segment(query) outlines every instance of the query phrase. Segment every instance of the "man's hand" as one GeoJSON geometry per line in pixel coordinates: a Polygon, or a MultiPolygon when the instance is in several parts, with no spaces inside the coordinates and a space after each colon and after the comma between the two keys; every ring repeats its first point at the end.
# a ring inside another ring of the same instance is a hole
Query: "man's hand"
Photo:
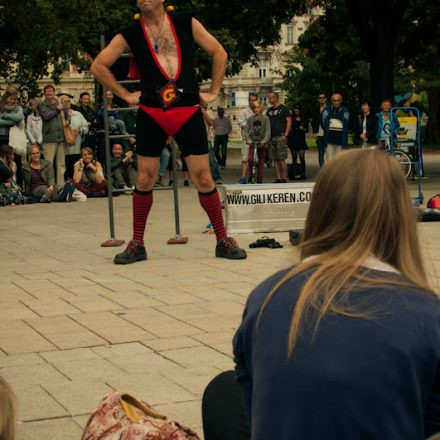
{"type": "Polygon", "coordinates": [[[139,105],[141,93],[140,91],[135,91],[137,92],[130,93],[125,96],[124,95],[124,99],[130,106],[134,106],[139,105]]]}
{"type": "Polygon", "coordinates": [[[218,94],[210,92],[203,92],[199,94],[202,107],[204,105],[206,105],[212,102],[217,98],[218,94]]]}

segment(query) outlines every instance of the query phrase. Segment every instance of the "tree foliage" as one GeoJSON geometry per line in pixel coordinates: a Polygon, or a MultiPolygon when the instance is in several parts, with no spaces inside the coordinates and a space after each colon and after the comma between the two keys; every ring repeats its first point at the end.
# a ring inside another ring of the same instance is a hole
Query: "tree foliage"
{"type": "MultiPolygon", "coordinates": [[[[67,62],[72,62],[82,68],[87,68],[88,62],[84,57],[85,53],[95,56],[100,47],[100,33],[105,34],[107,41],[131,21],[136,10],[135,0],[19,0],[3,0],[0,10],[0,76],[11,82],[17,83],[24,89],[36,90],[36,80],[48,74],[49,65],[54,70],[50,73],[56,83],[67,62]]],[[[301,0],[262,0],[258,2],[246,0],[241,1],[238,9],[236,2],[220,0],[179,0],[175,5],[176,10],[192,10],[197,18],[222,42],[229,54],[228,74],[238,73],[244,63],[253,60],[257,54],[257,48],[278,43],[281,23],[288,22],[294,14],[305,11],[308,2],[301,0]]],[[[210,63],[206,56],[198,51],[197,58],[198,73],[201,79],[210,76],[210,63]]]]}

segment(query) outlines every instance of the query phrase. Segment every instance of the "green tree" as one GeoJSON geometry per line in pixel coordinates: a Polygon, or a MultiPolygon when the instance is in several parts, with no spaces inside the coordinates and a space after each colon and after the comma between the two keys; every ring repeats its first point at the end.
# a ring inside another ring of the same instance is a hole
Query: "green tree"
{"type": "MultiPolygon", "coordinates": [[[[87,69],[87,60],[83,57],[86,52],[93,57],[98,52],[100,34],[105,33],[107,40],[130,22],[136,9],[134,0],[20,0],[19,6],[17,0],[3,0],[0,10],[0,76],[34,92],[37,90],[36,81],[48,73],[48,66],[53,66],[52,77],[57,82],[66,62],[71,62],[87,69]]],[[[227,73],[233,74],[240,70],[243,63],[255,59],[257,52],[256,48],[278,43],[281,23],[288,22],[294,14],[305,11],[306,2],[298,0],[263,0],[257,3],[250,0],[241,0],[239,10],[236,3],[219,0],[196,0],[192,1],[179,0],[176,4],[176,10],[191,10],[224,45],[229,54],[230,60],[227,73]]],[[[198,73],[201,79],[210,76],[210,63],[199,51],[197,58],[198,73]]]]}

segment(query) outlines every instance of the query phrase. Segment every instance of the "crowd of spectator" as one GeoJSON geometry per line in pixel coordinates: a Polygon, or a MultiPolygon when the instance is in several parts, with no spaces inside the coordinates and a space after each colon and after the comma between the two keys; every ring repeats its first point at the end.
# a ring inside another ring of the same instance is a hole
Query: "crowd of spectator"
{"type": "MultiPolygon", "coordinates": [[[[249,93],[249,105],[238,114],[238,125],[241,130],[243,142],[241,153],[241,175],[238,183],[263,183],[263,165],[269,168],[273,162],[277,179],[272,183],[285,183],[289,180],[306,180],[306,167],[305,152],[308,148],[305,134],[309,132],[309,119],[303,114],[301,103],[296,103],[290,108],[280,102],[279,94],[273,90],[267,94],[268,108],[264,111],[256,93],[249,93]],[[266,130],[265,120],[255,116],[264,114],[268,117],[270,124],[268,141],[266,130]],[[287,164],[289,149],[292,157],[291,163],[287,164]],[[253,164],[258,153],[258,166],[253,164]],[[255,180],[254,169],[259,169],[255,180]]],[[[399,130],[399,123],[396,112],[390,112],[393,105],[391,99],[384,99],[378,112],[374,111],[370,100],[362,100],[359,104],[358,114],[350,116],[350,112],[343,104],[343,96],[339,93],[333,93],[329,103],[325,93],[321,92],[316,95],[318,102],[311,115],[311,131],[317,147],[319,164],[321,166],[349,146],[349,136],[351,135],[353,148],[368,148],[389,149],[392,141],[396,141],[399,130]]],[[[410,106],[410,102],[405,102],[405,107],[410,106]]]]}
{"type": "MultiPolygon", "coordinates": [[[[122,113],[117,110],[112,91],[107,91],[108,118],[111,141],[111,168],[106,171],[104,116],[104,106],[93,107],[90,94],[86,91],[80,94],[77,105],[72,102],[73,96],[68,90],[56,90],[53,84],[44,86],[42,98],[33,97],[23,106],[15,86],[9,85],[0,99],[0,144],[5,146],[0,155],[1,178],[0,185],[0,205],[52,201],[61,199],[57,195],[60,190],[62,201],[79,200],[106,195],[106,176],[111,179],[114,194],[130,194],[135,185],[137,169],[135,136],[137,108],[122,113]],[[68,143],[65,132],[68,128],[73,134],[75,141],[68,143]],[[47,188],[42,191],[43,179],[47,188]],[[76,189],[70,195],[73,185],[76,189]]],[[[289,107],[280,102],[279,94],[273,90],[267,94],[268,108],[265,110],[256,93],[249,93],[249,105],[238,114],[238,124],[242,134],[241,171],[239,183],[263,183],[265,167],[274,166],[276,178],[273,183],[285,183],[289,180],[306,180],[306,135],[309,130],[309,119],[303,114],[300,102],[289,107]],[[289,149],[292,157],[291,163],[287,163],[289,149]]],[[[351,117],[340,93],[333,93],[328,103],[326,93],[320,92],[317,96],[317,104],[311,116],[311,131],[317,145],[320,166],[347,147],[350,133],[354,147],[389,149],[390,139],[399,131],[399,122],[395,113],[391,112],[392,100],[384,99],[379,112],[375,112],[367,99],[360,102],[359,113],[351,117]]],[[[204,107],[203,112],[208,133],[211,169],[216,183],[221,183],[220,169],[226,168],[228,138],[232,129],[230,119],[220,106],[215,117],[204,107]]],[[[172,185],[174,180],[171,153],[172,139],[163,148],[157,186],[163,185],[165,176],[168,171],[168,184],[172,185]]],[[[190,185],[185,161],[182,160],[185,187],[190,185]]]]}

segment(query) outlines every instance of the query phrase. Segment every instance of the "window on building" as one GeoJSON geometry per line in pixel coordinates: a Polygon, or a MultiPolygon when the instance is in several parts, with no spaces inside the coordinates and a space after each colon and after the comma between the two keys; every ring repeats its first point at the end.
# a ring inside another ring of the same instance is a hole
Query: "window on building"
{"type": "Polygon", "coordinates": [[[288,44],[293,44],[294,42],[294,26],[292,25],[288,25],[286,29],[287,29],[286,42],[288,44]]]}
{"type": "Polygon", "coordinates": [[[236,107],[236,92],[231,92],[231,97],[230,106],[232,107],[236,107]]]}
{"type": "Polygon", "coordinates": [[[259,65],[259,77],[261,78],[265,78],[267,75],[267,62],[264,60],[260,60],[259,65]]]}

